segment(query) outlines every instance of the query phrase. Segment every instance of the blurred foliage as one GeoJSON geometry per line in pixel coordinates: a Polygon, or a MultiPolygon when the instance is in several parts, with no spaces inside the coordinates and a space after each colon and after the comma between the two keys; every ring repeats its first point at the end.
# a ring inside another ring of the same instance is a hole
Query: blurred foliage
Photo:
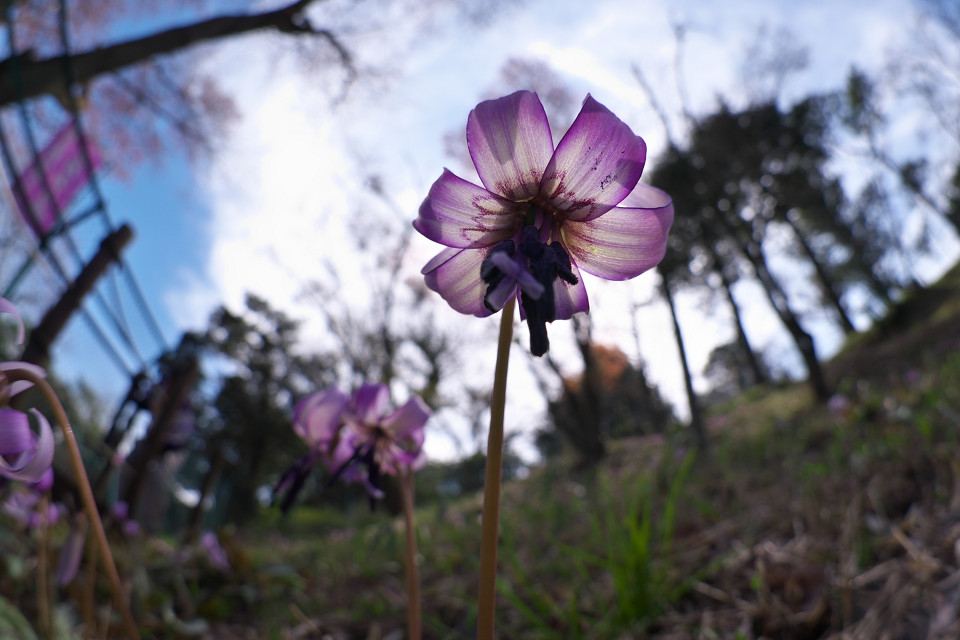
{"type": "Polygon", "coordinates": [[[605,441],[622,437],[664,432],[673,420],[672,410],[660,395],[656,387],[649,383],[642,369],[634,366],[619,348],[590,343],[587,347],[589,351],[589,365],[581,375],[562,379],[562,390],[558,398],[548,403],[548,414],[552,425],[539,433],[537,441],[541,454],[547,457],[559,452],[556,440],[549,435],[554,430],[582,456],[589,456],[589,445],[581,441],[587,438],[599,438],[605,441]]]}
{"type": "MultiPolygon", "coordinates": [[[[198,426],[179,475],[185,485],[199,488],[218,451],[226,458],[226,466],[216,487],[214,516],[216,521],[240,523],[255,517],[264,500],[264,493],[303,453],[303,445],[291,428],[292,411],[295,400],[309,392],[334,383],[333,360],[325,356],[300,354],[298,346],[298,323],[254,295],[247,295],[244,311],[237,315],[222,306],[211,315],[209,327],[203,335],[187,336],[180,349],[205,354],[213,360],[215,391],[213,401],[198,419],[198,426]]],[[[206,393],[210,383],[200,384],[198,393],[206,393]]]]}

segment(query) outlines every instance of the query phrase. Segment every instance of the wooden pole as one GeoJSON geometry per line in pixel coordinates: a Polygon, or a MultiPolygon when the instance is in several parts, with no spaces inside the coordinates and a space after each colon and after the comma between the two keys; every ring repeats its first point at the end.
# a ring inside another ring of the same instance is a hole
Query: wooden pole
{"type": "Polygon", "coordinates": [[[47,311],[40,323],[31,332],[21,360],[44,367],[49,364],[50,349],[70,318],[79,308],[84,298],[93,288],[99,278],[104,274],[111,263],[118,261],[122,250],[133,238],[133,230],[127,225],[122,225],[103,240],[98,251],[67,289],[57,303],[47,311]]]}

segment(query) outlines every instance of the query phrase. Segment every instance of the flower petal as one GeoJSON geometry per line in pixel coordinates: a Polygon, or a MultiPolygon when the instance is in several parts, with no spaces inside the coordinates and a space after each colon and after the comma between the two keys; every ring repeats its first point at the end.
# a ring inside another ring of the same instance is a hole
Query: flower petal
{"type": "Polygon", "coordinates": [[[23,322],[15,306],[10,302],[4,298],[0,297],[0,313],[6,313],[14,316],[18,324],[17,343],[20,344],[24,342],[25,332],[23,322]]]}
{"type": "Polygon", "coordinates": [[[56,572],[57,584],[62,587],[70,584],[77,574],[83,554],[86,540],[86,526],[74,525],[60,550],[60,555],[56,572]]]}
{"type": "Polygon", "coordinates": [[[415,229],[429,239],[449,247],[470,248],[490,246],[513,236],[522,225],[526,206],[506,199],[458,177],[445,168],[443,173],[432,186],[428,195],[420,207],[418,217],[413,224],[415,229]]]}
{"type": "Polygon", "coordinates": [[[582,222],[568,220],[563,222],[561,229],[562,242],[574,260],[582,270],[607,280],[624,280],[633,278],[656,265],[663,257],[666,249],[667,235],[674,216],[673,204],[669,196],[658,189],[644,185],[638,185],[628,198],[623,201],[624,207],[616,207],[598,217],[582,222]]]}
{"type": "Polygon", "coordinates": [[[464,249],[448,248],[436,256],[421,270],[425,278],[425,284],[432,290],[440,294],[455,311],[480,317],[490,316],[491,311],[485,307],[483,301],[487,286],[480,276],[480,267],[489,252],[487,248],[479,249],[464,249]]]}
{"type": "Polygon", "coordinates": [[[515,201],[528,200],[536,195],[543,172],[553,153],[553,140],[546,114],[536,94],[529,91],[519,91],[506,97],[482,102],[469,114],[466,132],[468,148],[483,185],[489,190],[515,201]]]}
{"type": "Polygon", "coordinates": [[[28,450],[33,446],[35,437],[29,425],[29,417],[23,412],[12,409],[0,409],[0,456],[12,456],[28,450]]]}
{"type": "Polygon", "coordinates": [[[347,427],[341,437],[323,461],[326,468],[332,474],[338,474],[349,481],[353,481],[347,472],[352,468],[356,468],[357,447],[360,440],[359,436],[349,427],[347,427]]]}
{"type": "Polygon", "coordinates": [[[41,475],[40,479],[31,485],[31,488],[35,491],[41,493],[48,491],[52,488],[55,478],[51,461],[51,466],[41,475]]]}
{"type": "MultiPolygon", "coordinates": [[[[577,284],[573,285],[559,279],[553,282],[556,311],[556,320],[568,320],[577,312],[589,312],[589,302],[586,290],[576,264],[571,264],[571,270],[577,279],[577,284]]],[[[527,316],[521,301],[519,308],[521,322],[525,321],[527,316]]]]}
{"type": "Polygon", "coordinates": [[[383,420],[382,426],[393,435],[394,440],[402,445],[404,450],[411,452],[419,452],[424,440],[424,426],[431,414],[430,408],[419,396],[413,395],[406,403],[397,409],[389,416],[383,420]]]}
{"type": "Polygon", "coordinates": [[[52,465],[54,454],[54,439],[51,427],[44,416],[35,409],[30,409],[38,421],[39,429],[39,437],[35,437],[31,431],[30,436],[35,439],[31,450],[24,451],[18,455],[15,461],[11,463],[0,457],[0,474],[12,479],[32,483],[40,481],[46,472],[52,465]]]}
{"type": "Polygon", "coordinates": [[[557,320],[568,320],[577,312],[589,312],[589,301],[582,277],[578,270],[576,264],[571,264],[571,270],[577,279],[577,283],[572,285],[558,278],[553,284],[555,299],[557,320]]]}
{"type": "Polygon", "coordinates": [[[311,448],[326,447],[334,438],[343,423],[342,416],[349,402],[349,397],[337,388],[331,388],[324,391],[312,394],[300,400],[295,407],[294,414],[293,429],[311,448]]]}
{"type": "MultiPolygon", "coordinates": [[[[527,265],[526,258],[519,255],[510,256],[506,252],[493,250],[484,264],[499,270],[502,279],[494,286],[488,289],[485,295],[484,303],[487,308],[496,311],[501,310],[510,298],[516,296],[519,289],[534,299],[539,299],[544,291],[544,286],[531,274],[527,265]]],[[[484,278],[484,266],[481,266],[481,277],[484,278]]],[[[494,285],[491,280],[489,284],[494,285]]]]}
{"type": "Polygon", "coordinates": [[[387,386],[382,384],[364,384],[354,392],[352,411],[354,417],[363,425],[371,426],[379,424],[389,404],[389,390],[387,386]]]}
{"type": "Polygon", "coordinates": [[[588,95],[578,116],[560,142],[544,173],[539,195],[548,199],[555,209],[566,219],[585,220],[602,214],[618,204],[633,190],[641,175],[646,157],[646,143],[605,107],[588,95]]]}
{"type": "Polygon", "coordinates": [[[10,371],[13,375],[6,376],[8,380],[13,378],[14,382],[9,383],[8,387],[10,396],[12,397],[33,386],[31,381],[17,379],[16,372],[19,369],[24,369],[32,372],[39,377],[46,378],[46,372],[42,367],[29,363],[17,361],[10,361],[6,362],[0,362],[0,373],[10,371]]]}
{"type": "Polygon", "coordinates": [[[18,491],[9,495],[0,508],[3,512],[11,517],[24,526],[31,526],[31,522],[35,517],[35,509],[40,497],[37,492],[18,491]]]}
{"type": "Polygon", "coordinates": [[[408,451],[394,443],[387,448],[383,455],[383,460],[381,466],[381,471],[389,475],[397,475],[401,468],[410,467],[419,460],[424,457],[421,449],[408,451]]]}

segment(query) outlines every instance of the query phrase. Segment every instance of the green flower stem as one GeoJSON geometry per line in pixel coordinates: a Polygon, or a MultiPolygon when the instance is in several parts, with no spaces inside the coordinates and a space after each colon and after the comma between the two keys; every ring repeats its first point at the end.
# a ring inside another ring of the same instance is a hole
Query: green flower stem
{"type": "Polygon", "coordinates": [[[406,571],[408,640],[420,640],[422,635],[421,626],[419,571],[418,569],[416,531],[414,512],[414,479],[413,470],[408,467],[400,470],[399,477],[406,533],[405,564],[406,571]]]}
{"type": "Polygon", "coordinates": [[[41,392],[51,407],[63,433],[85,510],[93,526],[94,537],[100,549],[100,556],[112,588],[115,604],[120,611],[125,632],[130,640],[140,640],[140,634],[129,607],[99,514],[79,448],[68,419],[62,405],[54,391],[44,379],[31,371],[19,368],[6,373],[12,377],[28,380],[41,392]]]}
{"type": "Polygon", "coordinates": [[[478,623],[477,640],[493,640],[494,632],[497,551],[504,433],[504,415],[506,399],[506,388],[509,353],[512,341],[515,298],[511,298],[502,310],[495,374],[491,403],[491,415],[487,449],[482,520],[479,591],[478,596],[478,623]]]}

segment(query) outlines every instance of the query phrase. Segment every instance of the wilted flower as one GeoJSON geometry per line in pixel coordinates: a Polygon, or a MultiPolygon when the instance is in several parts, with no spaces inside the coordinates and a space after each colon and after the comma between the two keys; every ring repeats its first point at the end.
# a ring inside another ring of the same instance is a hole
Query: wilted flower
{"type": "MultiPolygon", "coordinates": [[[[36,433],[31,426],[29,414],[9,408],[0,408],[0,475],[32,484],[41,481],[51,468],[54,452],[54,439],[50,425],[39,411],[31,409],[37,425],[36,433]]],[[[6,405],[10,398],[30,387],[32,383],[22,380],[13,380],[16,370],[28,370],[40,376],[46,375],[42,368],[24,362],[0,362],[0,406],[6,405]]],[[[0,297],[0,312],[11,314],[16,318],[18,326],[17,342],[23,342],[24,334],[23,324],[16,310],[9,301],[0,297]]]]}
{"type": "Polygon", "coordinates": [[[483,187],[467,182],[445,169],[421,206],[414,226],[422,235],[447,247],[423,268],[426,284],[460,312],[483,317],[501,309],[514,294],[520,297],[521,316],[527,320],[531,336],[531,351],[538,356],[548,351],[546,323],[589,310],[587,294],[579,274],[580,269],[607,280],[629,280],[659,263],[665,252],[667,233],[674,217],[671,198],[656,188],[638,184],[646,157],[646,145],[627,125],[589,95],[575,121],[554,150],[552,134],[543,107],[535,93],[522,90],[509,96],[480,103],[468,116],[466,134],[468,147],[483,187]]]}
{"type": "Polygon", "coordinates": [[[276,492],[288,491],[281,507],[288,508],[315,463],[321,461],[334,478],[364,484],[371,498],[383,498],[381,483],[382,475],[395,475],[405,468],[415,468],[422,460],[422,446],[424,439],[424,426],[431,411],[419,396],[414,395],[402,406],[389,413],[389,389],[383,384],[364,384],[350,397],[334,387],[305,397],[296,405],[293,429],[311,448],[310,453],[299,461],[281,480],[277,487],[276,492]]]}

